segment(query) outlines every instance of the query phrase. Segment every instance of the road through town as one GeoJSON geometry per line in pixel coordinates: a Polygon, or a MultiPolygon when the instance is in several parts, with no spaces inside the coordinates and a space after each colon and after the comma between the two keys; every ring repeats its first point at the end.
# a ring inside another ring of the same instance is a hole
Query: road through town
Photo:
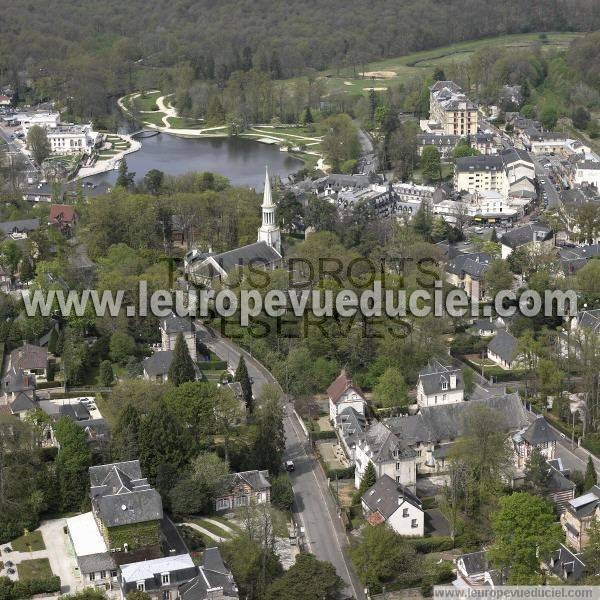
{"type": "Polygon", "coordinates": [[[245,358],[249,374],[253,381],[253,390],[256,397],[265,384],[274,385],[280,390],[285,409],[286,459],[293,459],[296,469],[291,475],[295,498],[295,516],[299,526],[304,528],[305,541],[309,550],[318,558],[333,564],[338,574],[346,584],[346,594],[359,600],[364,600],[365,596],[347,555],[348,545],[347,537],[336,507],[328,488],[327,481],[319,464],[309,450],[307,439],[291,405],[285,402],[283,391],[270,372],[248,353],[229,340],[205,328],[201,324],[196,323],[202,340],[218,357],[228,362],[229,367],[236,369],[241,353],[245,358]]]}

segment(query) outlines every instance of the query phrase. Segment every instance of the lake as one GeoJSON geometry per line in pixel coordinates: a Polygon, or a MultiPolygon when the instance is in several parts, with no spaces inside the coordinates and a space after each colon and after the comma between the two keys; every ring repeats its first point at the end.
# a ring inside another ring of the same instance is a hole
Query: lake
{"type": "MultiPolygon", "coordinates": [[[[265,164],[269,166],[270,174],[279,176],[285,182],[289,175],[299,170],[303,165],[302,161],[280,151],[279,147],[241,138],[229,138],[199,139],[181,138],[166,134],[160,134],[154,137],[140,138],[143,147],[137,152],[125,155],[129,170],[136,173],[136,180],[141,179],[150,169],[158,169],[170,175],[180,175],[191,171],[201,172],[206,171],[218,173],[228,178],[233,185],[247,186],[262,191],[264,183],[265,164]]],[[[97,184],[103,182],[114,184],[117,177],[117,170],[87,177],[84,181],[90,181],[97,184]]]]}

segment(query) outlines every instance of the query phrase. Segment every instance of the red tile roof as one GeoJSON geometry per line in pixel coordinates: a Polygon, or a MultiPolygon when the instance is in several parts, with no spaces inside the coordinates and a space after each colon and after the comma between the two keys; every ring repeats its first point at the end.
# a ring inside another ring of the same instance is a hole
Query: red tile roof
{"type": "Polygon", "coordinates": [[[341,373],[326,390],[329,397],[334,404],[338,402],[341,396],[350,388],[356,391],[359,395],[363,396],[362,390],[356,386],[352,384],[352,381],[344,369],[341,373]]]}
{"type": "Polygon", "coordinates": [[[69,205],[63,204],[52,204],[50,208],[49,221],[50,224],[67,223],[73,223],[75,218],[75,214],[74,207],[69,205]]]}

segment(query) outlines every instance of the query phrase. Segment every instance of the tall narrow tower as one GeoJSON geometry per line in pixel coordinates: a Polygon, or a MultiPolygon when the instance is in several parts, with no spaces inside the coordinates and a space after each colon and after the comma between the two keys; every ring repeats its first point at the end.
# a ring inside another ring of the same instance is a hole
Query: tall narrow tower
{"type": "Polygon", "coordinates": [[[262,224],[258,231],[258,242],[263,241],[281,253],[281,245],[280,230],[275,221],[275,206],[273,202],[272,195],[271,186],[268,167],[266,167],[265,183],[264,187],[263,200],[261,207],[262,209],[262,224]]]}

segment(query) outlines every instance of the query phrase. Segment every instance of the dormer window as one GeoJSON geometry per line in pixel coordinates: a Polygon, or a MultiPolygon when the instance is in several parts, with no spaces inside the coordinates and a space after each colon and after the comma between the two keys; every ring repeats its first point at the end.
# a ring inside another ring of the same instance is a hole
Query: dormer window
{"type": "Polygon", "coordinates": [[[448,388],[448,383],[444,378],[441,383],[441,389],[443,390],[447,390],[448,388]]]}
{"type": "Polygon", "coordinates": [[[140,591],[144,592],[145,590],[145,581],[141,580],[143,581],[138,581],[136,586],[138,591],[140,591]]]}
{"type": "Polygon", "coordinates": [[[168,573],[162,573],[161,578],[163,586],[164,585],[168,585],[170,582],[170,574],[168,573]]]}

